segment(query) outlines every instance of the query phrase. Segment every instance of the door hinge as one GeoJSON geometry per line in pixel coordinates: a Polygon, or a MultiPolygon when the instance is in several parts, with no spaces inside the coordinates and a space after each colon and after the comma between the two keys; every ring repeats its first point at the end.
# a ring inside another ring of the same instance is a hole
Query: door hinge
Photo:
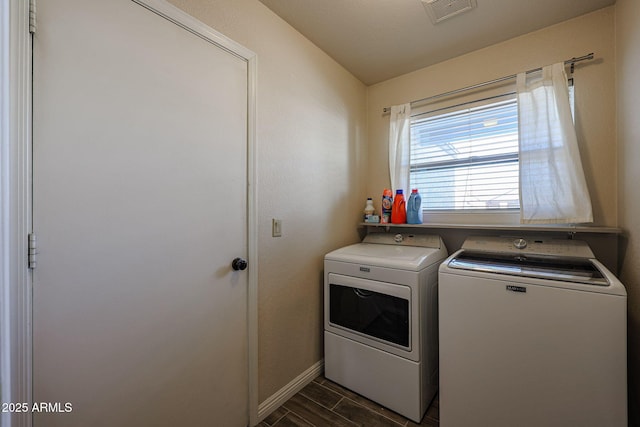
{"type": "Polygon", "coordinates": [[[29,33],[34,34],[35,34],[36,30],[36,0],[29,0],[29,33]]]}
{"type": "Polygon", "coordinates": [[[35,269],[36,267],[37,244],[36,237],[35,233],[30,233],[28,236],[28,269],[35,269]]]}

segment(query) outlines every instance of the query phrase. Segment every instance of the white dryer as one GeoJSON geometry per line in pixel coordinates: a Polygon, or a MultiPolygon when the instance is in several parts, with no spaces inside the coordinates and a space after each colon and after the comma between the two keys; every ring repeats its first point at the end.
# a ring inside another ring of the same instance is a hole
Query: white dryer
{"type": "Polygon", "coordinates": [[[627,426],[626,293],[624,286],[596,259],[586,243],[572,240],[561,240],[472,237],[439,268],[440,385],[439,394],[440,425],[444,427],[499,426],[511,427],[568,426],[627,426]]]}
{"type": "Polygon", "coordinates": [[[325,256],[324,295],[325,318],[324,322],[325,374],[327,378],[417,422],[420,421],[437,390],[438,379],[437,348],[437,290],[438,266],[448,255],[440,236],[426,235],[376,233],[367,235],[363,242],[335,250],[325,256]]]}

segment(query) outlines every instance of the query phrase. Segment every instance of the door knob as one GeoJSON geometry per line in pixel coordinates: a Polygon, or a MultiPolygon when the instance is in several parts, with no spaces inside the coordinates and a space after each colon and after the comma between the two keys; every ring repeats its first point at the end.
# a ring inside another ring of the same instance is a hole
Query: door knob
{"type": "Polygon", "coordinates": [[[247,268],[248,264],[246,260],[238,257],[239,258],[235,258],[232,262],[232,268],[237,271],[240,270],[244,270],[247,268]]]}

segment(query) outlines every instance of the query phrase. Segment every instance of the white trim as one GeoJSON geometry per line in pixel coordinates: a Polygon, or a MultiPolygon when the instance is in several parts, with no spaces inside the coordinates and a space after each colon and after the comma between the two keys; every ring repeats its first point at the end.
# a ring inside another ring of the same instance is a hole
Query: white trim
{"type": "Polygon", "coordinates": [[[258,414],[258,422],[261,422],[269,415],[318,376],[324,372],[324,358],[313,365],[263,402],[259,405],[258,414]]]}
{"type": "MultiPolygon", "coordinates": [[[[0,390],[3,402],[31,402],[31,275],[27,267],[27,236],[31,229],[31,58],[31,37],[29,33],[29,2],[21,0],[0,0],[0,112],[0,225],[0,291],[2,302],[0,306],[0,390]]],[[[3,413],[0,417],[1,427],[31,427],[31,418],[29,414],[3,413]]]]}
{"type": "Polygon", "coordinates": [[[257,98],[257,55],[247,59],[248,71],[248,121],[247,125],[248,147],[247,165],[248,171],[248,187],[247,191],[248,203],[248,257],[249,261],[248,274],[248,352],[249,374],[249,419],[251,427],[258,424],[258,398],[259,394],[258,373],[258,261],[258,189],[257,139],[256,134],[257,118],[256,114],[257,98]]]}
{"type": "Polygon", "coordinates": [[[255,53],[229,38],[214,29],[164,0],[131,0],[137,3],[192,33],[214,44],[247,61],[256,56],[255,53]]]}

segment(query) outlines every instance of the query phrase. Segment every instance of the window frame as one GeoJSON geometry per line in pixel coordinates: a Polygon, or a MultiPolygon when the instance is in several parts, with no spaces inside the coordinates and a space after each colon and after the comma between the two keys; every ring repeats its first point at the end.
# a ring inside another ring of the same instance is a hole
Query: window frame
{"type": "MultiPolygon", "coordinates": [[[[520,208],[466,209],[444,209],[430,210],[423,205],[421,208],[423,223],[427,224],[476,225],[480,224],[487,225],[511,225],[520,223],[520,208]]],[[[461,95],[449,100],[440,101],[413,109],[410,121],[410,133],[412,132],[414,122],[425,116],[445,111],[455,112],[455,108],[464,109],[473,104],[480,106],[498,102],[499,98],[516,97],[516,93],[512,84],[508,84],[497,87],[461,95]]],[[[505,162],[512,162],[515,156],[519,168],[519,155],[505,154],[503,155],[483,156],[484,164],[491,164],[491,160],[501,160],[505,162]]],[[[575,124],[575,91],[574,80],[571,76],[568,80],[570,104],[575,124]]],[[[440,166],[444,167],[446,164],[461,165],[466,161],[455,161],[443,161],[440,166]]],[[[417,169],[424,169],[425,165],[417,168],[410,164],[410,175],[417,169]]],[[[471,164],[475,159],[469,158],[465,163],[471,164]]],[[[476,166],[481,163],[472,163],[476,166]]]]}

